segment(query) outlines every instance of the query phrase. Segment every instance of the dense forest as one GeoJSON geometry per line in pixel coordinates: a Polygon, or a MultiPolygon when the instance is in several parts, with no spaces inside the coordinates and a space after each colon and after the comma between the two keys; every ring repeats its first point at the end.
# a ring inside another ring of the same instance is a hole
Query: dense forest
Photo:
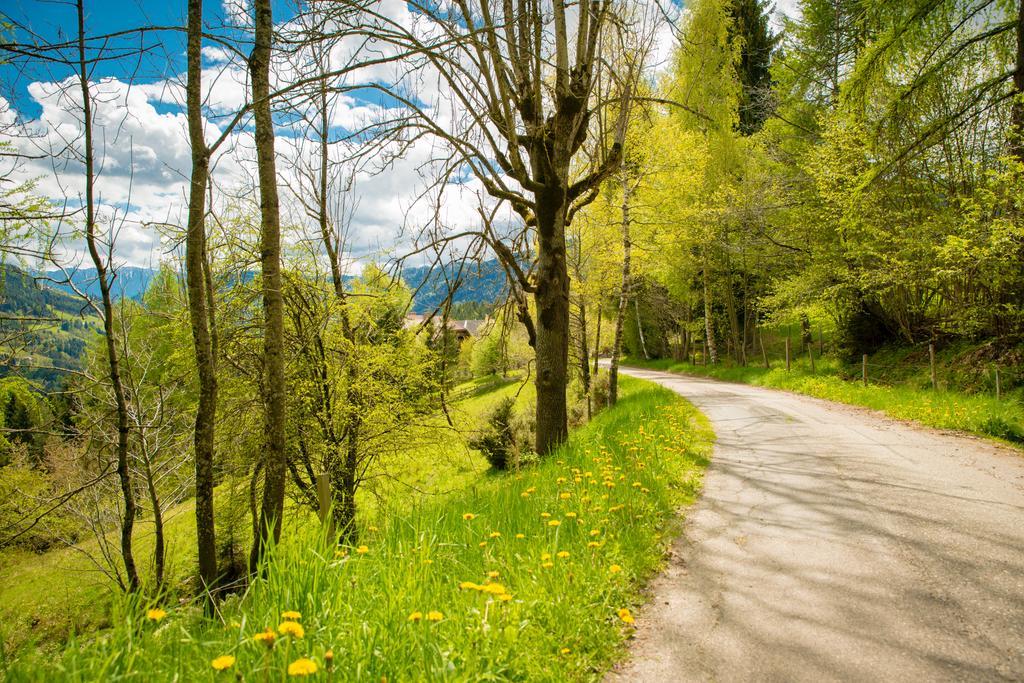
{"type": "MultiPolygon", "coordinates": [[[[596,490],[559,522],[580,541],[538,565],[605,548],[619,500],[639,512],[621,528],[610,571],[592,570],[602,609],[636,594],[674,506],[699,486],[665,484],[662,466],[697,467],[702,436],[697,421],[619,377],[621,363],[672,359],[703,368],[759,366],[800,361],[867,385],[869,356],[930,352],[933,389],[936,361],[1002,368],[994,390],[1018,410],[1024,318],[1024,5],[1003,0],[800,0],[778,9],[766,0],[534,2],[182,2],[130,24],[99,2],[76,0],[35,21],[29,8],[1,10],[0,247],[6,265],[0,307],[0,561],[15,568],[68,550],[89,560],[103,619],[31,608],[32,618],[0,632],[0,669],[30,680],[45,668],[37,638],[55,652],[53,671],[82,679],[157,670],[186,679],[233,667],[253,638],[269,648],[258,664],[267,675],[347,664],[351,678],[496,671],[509,678],[535,675],[549,664],[583,678],[605,669],[632,618],[626,606],[612,612],[596,645],[550,645],[549,660],[517,665],[518,635],[558,620],[538,606],[573,583],[572,572],[538,590],[516,619],[479,631],[495,655],[417,635],[396,643],[409,657],[377,663],[376,628],[343,616],[347,609],[384,610],[378,590],[402,565],[353,564],[382,541],[394,558],[457,542],[482,553],[521,534],[492,528],[489,538],[466,535],[486,490],[507,514],[552,516],[533,499],[547,490],[556,505],[576,504],[567,480],[596,490]],[[278,633],[260,631],[281,609],[314,610],[320,581],[354,595],[330,622],[352,641],[304,640],[300,617],[285,617],[278,633]],[[186,606],[193,646],[151,633],[176,605],[186,606]],[[334,562],[353,567],[350,584],[327,571],[334,562]],[[95,628],[111,633],[107,640],[68,637],[95,628]],[[638,450],[663,454],[647,471],[638,450]],[[659,451],[671,436],[693,447],[659,451]],[[316,546],[317,565],[304,559],[302,544],[316,546]]],[[[466,579],[459,595],[480,593],[496,606],[472,610],[469,632],[504,602],[520,604],[495,572],[481,584],[466,579]]],[[[979,418],[980,433],[1024,440],[1024,426],[1001,414],[979,418]]],[[[445,622],[452,618],[424,605],[397,622],[445,622]]],[[[992,380],[977,374],[948,389],[988,393],[992,380]]]]}

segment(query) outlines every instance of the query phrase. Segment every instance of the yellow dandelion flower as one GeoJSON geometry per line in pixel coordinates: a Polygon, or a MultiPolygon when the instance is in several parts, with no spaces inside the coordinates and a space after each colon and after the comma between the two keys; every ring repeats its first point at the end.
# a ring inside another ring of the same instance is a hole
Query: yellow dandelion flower
{"type": "Polygon", "coordinates": [[[500,572],[496,571],[490,571],[486,573],[487,577],[493,579],[498,577],[500,572]]]}
{"type": "Polygon", "coordinates": [[[428,565],[434,564],[432,563],[435,562],[431,559],[425,559],[424,561],[423,559],[423,564],[428,565]]]}
{"type": "Polygon", "coordinates": [[[372,525],[368,527],[368,530],[371,532],[376,532],[379,530],[378,527],[372,525]]]}
{"type": "Polygon", "coordinates": [[[548,518],[551,516],[550,513],[546,512],[543,512],[539,515],[543,518],[548,518]]]}
{"type": "Polygon", "coordinates": [[[517,533],[515,536],[516,539],[525,539],[525,534],[521,533],[517,533]]]}
{"type": "Polygon", "coordinates": [[[596,536],[600,535],[601,531],[597,529],[593,529],[589,532],[591,537],[592,536],[596,536]]]}
{"type": "Polygon", "coordinates": [[[571,498],[571,493],[569,492],[563,492],[559,494],[559,498],[563,500],[565,500],[571,498]]]}
{"type": "Polygon", "coordinates": [[[357,553],[361,555],[366,554],[370,551],[369,550],[368,546],[364,545],[360,545],[356,550],[357,553]]]}
{"type": "Polygon", "coordinates": [[[433,622],[438,622],[443,620],[444,616],[442,612],[434,610],[436,611],[429,611],[427,615],[427,620],[433,622]]]}
{"type": "Polygon", "coordinates": [[[560,654],[565,655],[571,654],[571,649],[567,647],[561,648],[560,653],[560,654]]]}
{"type": "Polygon", "coordinates": [[[148,620],[159,622],[167,616],[167,612],[160,608],[154,608],[148,610],[146,615],[148,620]]]}
{"type": "Polygon", "coordinates": [[[479,590],[496,595],[508,592],[502,584],[494,583],[489,583],[485,585],[480,587],[479,590]]]}
{"type": "Polygon", "coordinates": [[[503,593],[497,596],[497,597],[499,601],[506,602],[510,601],[514,598],[511,594],[505,593],[503,593]]]}
{"type": "Polygon", "coordinates": [[[526,491],[524,491],[520,493],[520,496],[523,498],[527,498],[531,495],[530,492],[526,491]]]}
{"type": "Polygon", "coordinates": [[[622,608],[617,611],[618,616],[625,624],[633,624],[635,620],[628,608],[622,608]]]}
{"type": "Polygon", "coordinates": [[[468,581],[464,581],[459,584],[459,588],[463,590],[476,590],[480,587],[476,583],[468,581]]]}
{"type": "Polygon", "coordinates": [[[233,666],[237,659],[231,655],[222,655],[212,660],[211,664],[212,668],[218,671],[223,671],[233,666]]]}
{"type": "Polygon", "coordinates": [[[475,519],[476,515],[473,513],[466,512],[468,513],[463,514],[463,519],[467,521],[471,521],[471,520],[475,519]]]}
{"type": "Polygon", "coordinates": [[[609,568],[609,572],[613,574],[618,573],[622,571],[622,567],[620,565],[616,564],[612,564],[609,568]]]}
{"type": "Polygon", "coordinates": [[[483,541],[478,544],[480,548],[485,548],[487,545],[487,541],[483,541]]]}
{"type": "Polygon", "coordinates": [[[297,611],[290,610],[288,611],[284,611],[281,615],[283,620],[297,621],[301,620],[301,613],[297,611]]]}
{"type": "Polygon", "coordinates": [[[489,534],[489,538],[497,538],[501,537],[502,533],[497,531],[493,531],[489,534]]]}
{"type": "Polygon", "coordinates": [[[298,622],[292,621],[283,621],[278,627],[279,634],[283,636],[286,635],[298,639],[303,638],[305,634],[304,629],[298,622]]]}
{"type": "Polygon", "coordinates": [[[551,559],[551,557],[550,553],[545,552],[541,554],[541,559],[542,561],[546,561],[551,559]]]}
{"type": "Polygon", "coordinates": [[[545,569],[549,569],[553,567],[554,566],[552,562],[546,562],[542,563],[541,567],[545,569]]]}
{"type": "Polygon", "coordinates": [[[577,517],[577,513],[575,512],[568,512],[564,515],[568,518],[575,518],[577,517]]]}
{"type": "Polygon", "coordinates": [[[556,479],[556,483],[561,484],[565,483],[566,479],[565,477],[559,477],[556,479]]]}
{"type": "Polygon", "coordinates": [[[276,635],[271,629],[267,628],[265,631],[258,633],[253,636],[253,640],[264,645],[269,648],[274,646],[276,635]]]}
{"type": "Polygon", "coordinates": [[[557,553],[557,557],[561,559],[565,559],[569,557],[570,553],[567,551],[561,551],[557,553]]]}
{"type": "Polygon", "coordinates": [[[595,541],[589,541],[587,545],[588,548],[596,548],[600,546],[600,543],[595,541]]]}
{"type": "Polygon", "coordinates": [[[306,676],[315,674],[317,672],[318,668],[315,662],[307,658],[300,658],[289,664],[287,671],[289,676],[306,676]]]}
{"type": "Polygon", "coordinates": [[[418,611],[414,611],[408,616],[408,621],[412,622],[416,622],[420,621],[423,617],[422,612],[418,611]]]}
{"type": "Polygon", "coordinates": [[[547,523],[549,527],[555,527],[559,526],[561,522],[558,520],[551,520],[547,523]]]}

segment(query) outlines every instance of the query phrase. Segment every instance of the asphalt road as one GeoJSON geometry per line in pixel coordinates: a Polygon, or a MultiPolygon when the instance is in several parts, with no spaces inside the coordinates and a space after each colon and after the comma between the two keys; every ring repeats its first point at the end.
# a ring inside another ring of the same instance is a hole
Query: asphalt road
{"type": "Polygon", "coordinates": [[[912,427],[871,412],[776,391],[645,370],[624,369],[623,373],[657,382],[685,396],[708,416],[718,437],[701,500],[688,511],[685,531],[675,545],[668,570],[653,583],[650,604],[639,612],[631,658],[609,679],[634,681],[1024,681],[1024,455],[979,440],[912,427]]]}

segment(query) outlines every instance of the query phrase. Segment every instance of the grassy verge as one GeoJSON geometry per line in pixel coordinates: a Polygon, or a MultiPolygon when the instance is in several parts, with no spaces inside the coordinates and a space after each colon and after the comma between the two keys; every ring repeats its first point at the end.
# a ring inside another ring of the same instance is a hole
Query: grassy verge
{"type": "Polygon", "coordinates": [[[1018,394],[1012,394],[997,400],[991,396],[942,389],[938,391],[913,385],[891,386],[872,384],[865,386],[858,380],[843,379],[846,368],[828,357],[816,360],[816,371],[812,373],[805,359],[794,363],[790,372],[777,364],[771,369],[723,365],[708,367],[665,359],[648,361],[628,358],[626,364],[791,391],[815,397],[879,410],[895,418],[915,421],[935,428],[959,430],[997,439],[1018,445],[1024,445],[1024,407],[1018,394]]]}
{"type": "MultiPolygon", "coordinates": [[[[89,539],[72,548],[57,549],[41,554],[11,548],[0,553],[0,656],[13,654],[25,647],[54,650],[72,633],[105,628],[111,624],[110,603],[116,587],[92,560],[101,556],[98,542],[89,539]]],[[[480,479],[488,464],[478,453],[467,448],[463,434],[449,427],[443,416],[435,416],[415,430],[415,442],[379,462],[359,495],[360,518],[366,524],[376,523],[381,505],[404,504],[435,498],[463,488],[480,479]]],[[[191,499],[167,512],[165,522],[168,564],[167,575],[172,592],[187,592],[195,565],[195,531],[193,505],[191,499]]],[[[520,390],[519,379],[490,377],[470,381],[454,389],[449,411],[453,421],[462,430],[475,428],[489,409],[504,397],[520,390]]],[[[152,557],[153,529],[150,520],[140,520],[136,527],[135,544],[136,557],[145,576],[153,574],[146,562],[152,557]]],[[[531,400],[532,382],[520,394],[520,402],[531,400]]],[[[116,534],[111,534],[111,545],[116,548],[116,534]]]]}
{"type": "Polygon", "coordinates": [[[164,606],[168,614],[159,622],[146,620],[146,606],[126,600],[118,604],[112,628],[97,637],[73,639],[62,653],[50,658],[28,654],[5,671],[9,680],[229,680],[282,680],[293,663],[308,658],[326,680],[576,680],[597,678],[621,654],[643,583],[659,567],[667,541],[678,525],[677,508],[693,501],[699,490],[711,438],[706,423],[692,407],[672,393],[648,383],[625,380],[621,403],[574,433],[568,444],[538,465],[516,473],[483,477],[460,492],[396,509],[378,531],[365,533],[358,547],[335,552],[310,528],[273,550],[265,577],[252,585],[245,596],[225,603],[217,619],[205,619],[195,606],[164,606]],[[282,634],[283,611],[301,612],[302,638],[282,634]],[[211,662],[221,656],[233,657],[225,675],[215,673],[211,662]],[[278,632],[272,648],[253,637],[268,628],[278,632]]]}

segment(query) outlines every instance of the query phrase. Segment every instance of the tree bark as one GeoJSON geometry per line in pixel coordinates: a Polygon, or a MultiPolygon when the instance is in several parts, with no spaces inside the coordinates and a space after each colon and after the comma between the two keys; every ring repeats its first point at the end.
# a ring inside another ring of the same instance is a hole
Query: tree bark
{"type": "Polygon", "coordinates": [[[215,434],[217,399],[216,359],[211,331],[212,297],[207,261],[205,217],[206,207],[205,201],[209,178],[210,151],[204,139],[201,84],[202,14],[203,0],[188,0],[187,68],[186,101],[192,164],[186,243],[186,277],[190,317],[199,384],[198,405],[194,425],[195,489],[195,508],[199,577],[206,594],[215,589],[218,576],[214,508],[214,482],[215,434]]]}
{"type": "Polygon", "coordinates": [[[608,397],[609,406],[615,406],[618,396],[617,386],[619,359],[621,355],[622,341],[625,316],[630,294],[631,276],[630,202],[632,189],[624,175],[622,184],[623,190],[623,197],[621,207],[621,223],[623,246],[622,278],[614,330],[612,354],[610,363],[608,397]]]}
{"type": "Polygon", "coordinates": [[[587,333],[586,308],[586,302],[584,297],[580,295],[577,302],[579,310],[579,323],[578,346],[579,360],[581,380],[583,390],[587,403],[587,420],[591,419],[592,415],[592,407],[590,390],[591,388],[591,379],[587,333]]]}
{"type": "Polygon", "coordinates": [[[1019,0],[1015,34],[1016,38],[1015,69],[1013,76],[1013,90],[1015,97],[1012,104],[1011,113],[1010,150],[1017,161],[1024,163],[1024,0],[1019,0]]]}
{"type": "Polygon", "coordinates": [[[718,353],[714,327],[712,300],[711,302],[712,291],[710,279],[710,257],[705,246],[703,257],[703,271],[702,275],[703,287],[704,310],[705,326],[705,351],[706,355],[705,362],[709,359],[712,364],[717,364],[718,360],[718,353]]]}
{"type": "Polygon", "coordinates": [[[595,338],[593,366],[593,376],[597,376],[599,372],[600,340],[602,317],[603,309],[602,302],[602,298],[599,294],[598,298],[597,317],[595,338]]]}
{"type": "Polygon", "coordinates": [[[153,512],[154,530],[154,564],[155,584],[158,594],[163,587],[165,568],[165,545],[163,512],[160,503],[149,455],[144,453],[144,464],[147,490],[153,512]]]}
{"type": "Polygon", "coordinates": [[[638,331],[638,335],[642,350],[645,360],[649,360],[650,356],[647,347],[643,329],[639,306],[638,297],[634,296],[633,300],[638,331]]]}
{"type": "Polygon", "coordinates": [[[263,362],[264,424],[266,443],[264,451],[264,482],[259,525],[250,558],[250,570],[255,571],[269,540],[278,541],[281,533],[286,473],[286,395],[284,359],[280,221],[269,76],[273,35],[272,0],[255,0],[254,45],[249,61],[251,79],[261,218],[261,262],[264,327],[263,332],[263,362]]]}
{"type": "Polygon", "coordinates": [[[77,0],[78,42],[78,77],[83,103],[86,232],[87,248],[96,271],[101,293],[101,309],[109,374],[115,398],[117,433],[116,454],[117,470],[124,506],[121,524],[120,547],[129,592],[138,590],[140,583],[132,546],[133,530],[137,509],[129,467],[129,421],[127,401],[121,375],[114,325],[114,308],[112,302],[107,266],[100,253],[96,232],[95,199],[95,167],[91,94],[86,56],[84,0],[77,0]]]}
{"type": "Polygon", "coordinates": [[[567,206],[566,188],[553,182],[537,197],[538,254],[536,272],[535,301],[537,312],[535,349],[537,365],[536,390],[536,453],[544,456],[567,439],[568,435],[566,389],[568,377],[569,309],[569,280],[567,266],[565,238],[565,222],[567,206]]]}

